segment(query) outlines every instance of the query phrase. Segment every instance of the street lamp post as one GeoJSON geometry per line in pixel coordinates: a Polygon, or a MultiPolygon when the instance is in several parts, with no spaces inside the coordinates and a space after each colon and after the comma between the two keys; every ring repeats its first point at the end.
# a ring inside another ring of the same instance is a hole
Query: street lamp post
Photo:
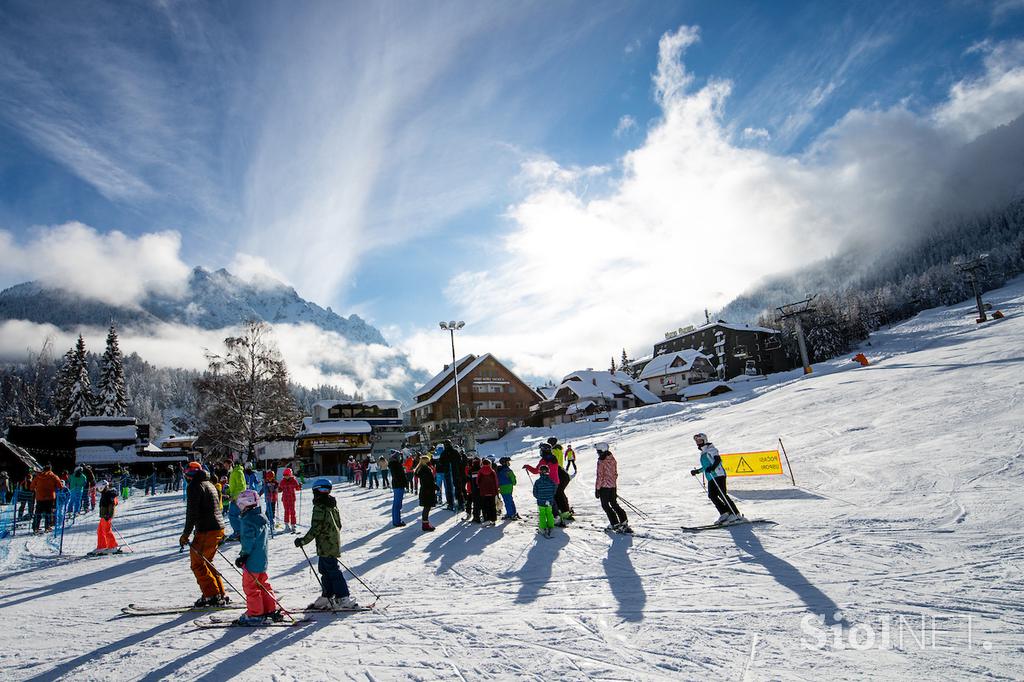
{"type": "Polygon", "coordinates": [[[461,437],[461,403],[458,384],[458,370],[455,352],[454,337],[454,332],[462,329],[465,325],[464,321],[453,321],[448,322],[442,321],[439,324],[441,329],[449,331],[450,335],[453,362],[452,363],[454,374],[454,386],[456,398],[457,412],[457,422],[459,426],[459,432],[461,437]]]}

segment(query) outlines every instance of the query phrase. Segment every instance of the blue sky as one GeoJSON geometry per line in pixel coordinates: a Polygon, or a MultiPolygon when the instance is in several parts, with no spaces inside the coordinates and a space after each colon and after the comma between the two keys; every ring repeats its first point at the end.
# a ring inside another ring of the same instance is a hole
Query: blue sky
{"type": "MultiPolygon", "coordinates": [[[[935,165],[925,157],[937,146],[951,160],[960,146],[1019,115],[1024,1],[806,3],[790,2],[370,3],[166,2],[4,3],[0,8],[0,249],[26,253],[47,237],[39,228],[76,221],[92,227],[100,243],[115,229],[129,236],[176,233],[181,244],[162,243],[176,273],[182,264],[274,273],[320,304],[368,317],[424,366],[434,365],[443,341],[431,328],[441,318],[466,318],[468,350],[503,352],[528,373],[560,375],[582,364],[604,364],[617,347],[639,353],[666,329],[809,257],[827,256],[861,227],[834,204],[861,204],[870,184],[851,184],[821,207],[814,184],[838,169],[876,168],[873,178],[935,165]],[[695,258],[651,262],[661,234],[720,253],[750,237],[739,225],[771,234],[773,244],[796,245],[800,258],[780,252],[728,268],[674,276],[695,258]],[[567,280],[597,281],[614,277],[620,281],[679,282],[670,296],[636,315],[631,304],[648,289],[564,285],[567,280]],[[660,180],[680,171],[679,185],[739,167],[746,170],[690,193],[687,202],[662,206],[660,180]],[[577,350],[560,354],[528,340],[549,329],[555,345],[574,338],[577,350]],[[887,137],[921,141],[898,156],[877,153],[887,137]],[[739,212],[752,181],[765,195],[739,212]],[[599,255],[628,252],[629,264],[599,255]]],[[[918,210],[933,197],[910,187],[893,204],[918,210]]],[[[37,273],[7,266],[0,274],[3,286],[37,273]]],[[[903,221],[908,217],[889,207],[873,218],[903,221]]]]}

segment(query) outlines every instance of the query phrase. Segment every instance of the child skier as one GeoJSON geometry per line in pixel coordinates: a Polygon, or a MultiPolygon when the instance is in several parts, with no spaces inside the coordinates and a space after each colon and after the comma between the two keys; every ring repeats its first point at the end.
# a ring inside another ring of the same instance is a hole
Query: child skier
{"type": "Polygon", "coordinates": [[[340,556],[340,515],[338,511],[336,499],[331,495],[332,482],[324,477],[313,482],[313,508],[309,529],[304,536],[296,538],[294,542],[296,547],[301,547],[315,539],[318,562],[318,570],[321,575],[322,593],[308,608],[318,610],[355,609],[358,605],[350,595],[348,586],[342,574],[338,560],[340,556]]]}
{"type": "Polygon", "coordinates": [[[494,526],[497,520],[496,499],[499,489],[498,478],[496,472],[492,467],[493,463],[490,459],[484,459],[477,474],[477,483],[484,521],[483,526],[494,526]]]}
{"type": "Polygon", "coordinates": [[[502,520],[519,520],[520,516],[518,515],[512,493],[517,481],[514,472],[511,470],[509,457],[502,457],[499,461],[499,466],[496,472],[498,478],[499,488],[506,512],[502,520]]]}
{"type": "Polygon", "coordinates": [[[264,481],[260,491],[265,500],[265,511],[269,524],[271,536],[274,534],[274,527],[276,516],[276,509],[278,498],[279,485],[273,470],[267,470],[264,475],[264,481]]]}
{"type": "Polygon", "coordinates": [[[293,475],[292,468],[285,468],[283,472],[283,476],[279,486],[281,494],[281,499],[284,509],[284,530],[287,534],[296,532],[296,512],[295,508],[297,492],[301,490],[301,484],[293,475]]]}
{"type": "Polygon", "coordinates": [[[629,527],[626,513],[617,502],[617,463],[607,443],[602,442],[595,445],[598,455],[595,489],[595,497],[600,500],[603,509],[608,517],[610,524],[605,530],[612,530],[616,532],[630,534],[634,531],[629,527]]]}
{"type": "Polygon", "coordinates": [[[538,505],[538,529],[549,539],[552,535],[552,529],[555,525],[552,506],[557,487],[549,476],[549,466],[542,463],[538,468],[538,477],[533,486],[533,493],[538,505]]]}
{"type": "MultiPolygon", "coordinates": [[[[549,477],[556,487],[556,491],[553,497],[552,509],[551,512],[559,517],[556,525],[560,527],[565,527],[565,523],[558,507],[559,490],[561,475],[561,470],[553,453],[549,443],[545,442],[539,445],[541,459],[536,468],[524,464],[522,468],[533,474],[539,474],[540,467],[544,466],[548,467],[549,477]]],[[[567,512],[570,510],[566,509],[561,512],[567,512]]]]}
{"type": "Polygon", "coordinates": [[[114,516],[116,507],[118,503],[118,492],[116,487],[109,485],[107,481],[101,479],[96,486],[100,493],[99,513],[100,519],[97,529],[97,546],[92,554],[113,554],[119,551],[117,542],[112,531],[111,522],[114,516]]]}
{"type": "Polygon", "coordinates": [[[714,523],[722,524],[746,521],[746,519],[740,512],[727,493],[726,474],[718,451],[712,443],[707,440],[706,434],[700,433],[694,435],[694,440],[700,452],[700,458],[701,466],[690,471],[693,476],[703,473],[707,480],[707,494],[721,515],[714,523]]]}
{"type": "Polygon", "coordinates": [[[575,476],[578,472],[576,461],[576,454],[570,443],[567,447],[564,454],[565,468],[566,472],[570,467],[573,469],[572,476],[575,476]]]}
{"type": "Polygon", "coordinates": [[[284,619],[277,607],[277,601],[267,575],[269,531],[267,517],[260,511],[258,497],[255,491],[246,490],[240,493],[236,502],[240,509],[241,529],[241,552],[235,562],[236,566],[243,569],[242,585],[246,600],[246,612],[238,620],[239,624],[251,626],[265,625],[268,621],[278,622],[284,619]]]}

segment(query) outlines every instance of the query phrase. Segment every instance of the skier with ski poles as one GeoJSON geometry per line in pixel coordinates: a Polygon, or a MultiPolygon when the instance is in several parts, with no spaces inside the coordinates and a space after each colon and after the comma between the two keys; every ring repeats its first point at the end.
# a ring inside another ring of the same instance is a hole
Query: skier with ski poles
{"type": "Polygon", "coordinates": [[[628,523],[628,517],[617,501],[617,462],[610,450],[608,443],[602,442],[595,445],[598,455],[595,488],[595,497],[600,500],[601,505],[609,520],[610,524],[605,530],[628,534],[633,534],[632,530],[628,523]]]}
{"type": "Polygon", "coordinates": [[[294,544],[300,548],[311,541],[315,541],[322,593],[308,608],[312,610],[340,610],[357,608],[357,604],[350,594],[348,586],[339,567],[339,561],[341,548],[340,535],[341,522],[336,500],[331,494],[333,487],[330,479],[320,478],[313,482],[313,508],[309,529],[305,535],[294,540],[294,544]]]}
{"type": "Polygon", "coordinates": [[[180,546],[190,545],[192,551],[191,568],[203,595],[195,603],[195,607],[222,606],[231,600],[225,595],[224,584],[219,573],[211,570],[212,560],[224,535],[224,525],[221,514],[221,505],[217,491],[198,462],[190,462],[185,472],[187,482],[187,493],[185,526],[179,541],[180,546]],[[196,536],[189,542],[194,529],[196,536]]]}
{"type": "Polygon", "coordinates": [[[718,525],[745,521],[745,519],[727,493],[726,474],[719,452],[704,433],[697,433],[693,438],[700,452],[700,467],[691,470],[692,477],[703,473],[707,481],[707,494],[721,515],[714,523],[718,525]]]}
{"type": "Polygon", "coordinates": [[[240,625],[254,626],[265,625],[268,621],[281,622],[284,616],[277,607],[278,603],[267,575],[269,538],[272,534],[270,527],[271,521],[259,510],[258,495],[253,489],[240,492],[237,502],[240,510],[241,526],[241,552],[234,563],[236,567],[243,569],[242,585],[246,600],[246,611],[237,621],[240,625]]]}

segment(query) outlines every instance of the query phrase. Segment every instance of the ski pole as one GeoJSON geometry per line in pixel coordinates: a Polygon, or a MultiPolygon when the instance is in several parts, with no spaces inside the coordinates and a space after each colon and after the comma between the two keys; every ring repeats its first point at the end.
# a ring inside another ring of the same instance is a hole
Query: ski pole
{"type": "Polygon", "coordinates": [[[310,558],[304,547],[304,545],[300,545],[300,549],[301,549],[309,565],[311,571],[321,587],[323,593],[324,587],[321,579],[314,569],[310,558]]]}
{"type": "MultiPolygon", "coordinates": [[[[295,619],[289,611],[283,607],[275,595],[266,588],[255,576],[255,574],[250,573],[256,583],[277,605],[279,609],[294,621],[295,619]]],[[[218,547],[216,551],[223,559],[229,563],[240,576],[244,579],[244,575],[242,572],[218,547]]]]}
{"type": "Polygon", "coordinates": [[[344,569],[349,571],[356,580],[372,594],[375,598],[375,602],[380,599],[380,595],[379,595],[373,590],[350,568],[340,561],[339,557],[339,563],[344,569]]]}
{"type": "Polygon", "coordinates": [[[192,543],[188,543],[190,551],[201,558],[216,575],[221,578],[221,580],[242,597],[243,601],[245,600],[245,595],[231,584],[222,573],[215,567],[213,563],[200,553],[193,547],[192,543]]]}
{"type": "Polygon", "coordinates": [[[729,509],[734,510],[737,515],[739,515],[739,511],[735,504],[721,488],[714,477],[711,480],[723,502],[729,509]]]}
{"type": "Polygon", "coordinates": [[[620,495],[617,495],[618,500],[626,504],[629,508],[642,517],[649,518],[649,514],[648,514],[624,498],[620,495]]]}
{"type": "Polygon", "coordinates": [[[111,528],[121,541],[124,546],[128,548],[129,552],[134,553],[134,551],[126,541],[120,532],[115,528],[111,524],[111,528]]]}

